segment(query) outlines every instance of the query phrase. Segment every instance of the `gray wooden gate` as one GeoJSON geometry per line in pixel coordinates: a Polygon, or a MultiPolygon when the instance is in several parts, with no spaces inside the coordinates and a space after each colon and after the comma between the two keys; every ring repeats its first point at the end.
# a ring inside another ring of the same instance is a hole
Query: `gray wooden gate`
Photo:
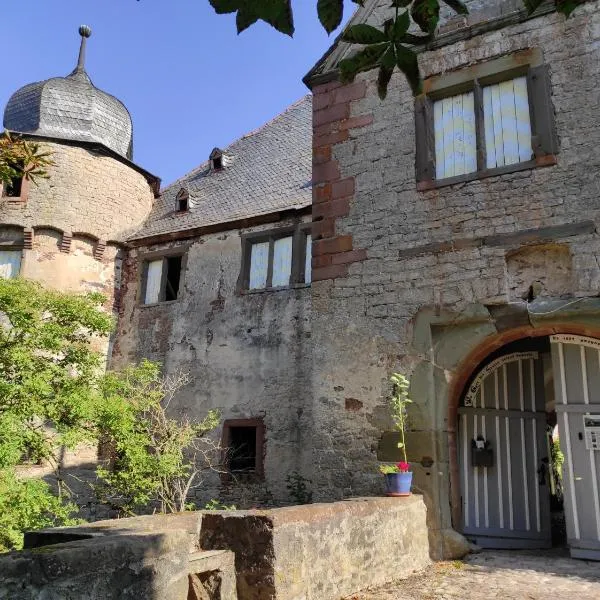
{"type": "Polygon", "coordinates": [[[548,467],[549,449],[546,434],[546,414],[545,410],[542,361],[535,352],[504,355],[490,363],[480,371],[464,396],[459,413],[459,463],[461,476],[463,532],[467,537],[482,547],[495,548],[542,548],[551,546],[548,467]],[[475,466],[486,462],[492,466],[475,466]]]}
{"type": "Polygon", "coordinates": [[[564,500],[568,542],[573,557],[600,560],[600,507],[599,494],[600,470],[600,340],[574,335],[553,335],[551,339],[551,347],[560,443],[565,459],[563,466],[564,500]]]}

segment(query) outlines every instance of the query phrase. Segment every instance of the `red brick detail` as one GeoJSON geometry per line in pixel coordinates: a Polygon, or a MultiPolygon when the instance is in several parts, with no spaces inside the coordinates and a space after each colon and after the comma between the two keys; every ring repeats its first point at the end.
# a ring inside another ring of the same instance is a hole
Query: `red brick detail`
{"type": "Polygon", "coordinates": [[[93,254],[95,259],[98,260],[102,260],[106,247],[106,241],[104,240],[98,240],[94,249],[94,253],[93,254]]]}
{"type": "Polygon", "coordinates": [[[330,91],[338,88],[343,85],[338,81],[332,81],[322,84],[318,85],[313,88],[313,95],[315,96],[323,94],[330,91]]]}
{"type": "Polygon", "coordinates": [[[535,158],[536,164],[538,166],[549,166],[556,165],[558,161],[556,156],[552,154],[548,154],[550,155],[539,156],[535,158]]]}
{"type": "Polygon", "coordinates": [[[373,123],[373,115],[363,115],[351,118],[350,118],[340,123],[339,128],[341,130],[345,130],[359,128],[369,125],[373,123]]]}
{"type": "Polygon", "coordinates": [[[325,254],[331,254],[345,252],[352,250],[352,235],[342,235],[336,237],[318,240],[313,243],[312,248],[312,252],[313,256],[319,256],[325,254]]]}
{"type": "Polygon", "coordinates": [[[337,104],[321,110],[318,110],[313,113],[313,126],[317,127],[323,125],[343,120],[348,119],[349,115],[349,104],[337,104]]]}
{"type": "Polygon", "coordinates": [[[69,232],[63,232],[60,247],[60,252],[65,253],[69,253],[70,251],[72,239],[72,234],[69,232]]]}
{"type": "Polygon", "coordinates": [[[28,250],[33,249],[33,241],[34,233],[33,228],[24,228],[23,231],[23,248],[28,250]]]}
{"type": "Polygon", "coordinates": [[[330,279],[334,279],[339,278],[346,277],[348,273],[347,269],[347,265],[336,265],[332,266],[318,268],[313,268],[312,273],[312,281],[320,281],[330,279]]]}
{"type": "Polygon", "coordinates": [[[351,102],[364,98],[368,92],[366,82],[360,81],[347,85],[342,85],[338,82],[330,82],[313,88],[313,217],[312,280],[316,281],[346,277],[348,273],[348,264],[367,259],[367,251],[363,249],[354,249],[352,235],[336,235],[336,219],[349,215],[352,201],[356,190],[354,177],[342,177],[333,149],[334,145],[347,141],[350,137],[349,130],[373,123],[373,115],[363,115],[351,117],[351,102]]]}
{"type": "Polygon", "coordinates": [[[314,186],[312,196],[313,204],[317,204],[323,202],[331,200],[332,196],[332,184],[328,183],[314,186]]]}
{"type": "Polygon", "coordinates": [[[313,205],[313,209],[312,214],[314,219],[330,217],[343,217],[348,215],[350,211],[350,203],[349,198],[341,198],[343,199],[338,199],[313,205]]]}
{"type": "Polygon", "coordinates": [[[364,260],[367,258],[367,251],[364,249],[358,249],[350,251],[332,255],[332,259],[331,263],[334,265],[343,264],[347,264],[364,260]]]}
{"type": "Polygon", "coordinates": [[[313,164],[321,164],[326,163],[331,161],[332,155],[332,151],[331,146],[323,146],[319,147],[315,147],[313,150],[313,164]]]}
{"type": "Polygon", "coordinates": [[[313,164],[313,184],[332,182],[339,179],[340,177],[339,167],[337,161],[331,161],[321,164],[313,164]]]}
{"type": "Polygon", "coordinates": [[[313,135],[313,147],[319,147],[325,145],[334,145],[341,142],[345,141],[349,138],[349,134],[348,130],[345,130],[332,133],[326,133],[322,135],[313,135]]]}
{"type": "Polygon", "coordinates": [[[336,199],[342,198],[354,195],[355,189],[355,183],[354,178],[351,177],[332,183],[331,188],[331,198],[335,200],[336,199]]]}
{"type": "Polygon", "coordinates": [[[327,254],[326,255],[314,256],[312,258],[312,265],[313,269],[328,266],[332,264],[332,257],[335,255],[327,254]]]}
{"type": "Polygon", "coordinates": [[[323,219],[317,221],[313,221],[312,228],[312,236],[313,240],[319,240],[325,238],[329,238],[334,237],[335,233],[335,219],[331,218],[323,219]]]}

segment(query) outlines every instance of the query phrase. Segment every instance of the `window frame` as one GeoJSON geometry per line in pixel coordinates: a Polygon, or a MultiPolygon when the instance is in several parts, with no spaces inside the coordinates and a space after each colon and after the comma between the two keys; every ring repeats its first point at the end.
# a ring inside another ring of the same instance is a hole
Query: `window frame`
{"type": "Polygon", "coordinates": [[[18,272],[14,276],[10,277],[11,280],[20,276],[23,269],[24,253],[24,243],[16,241],[12,242],[4,242],[0,241],[0,251],[4,251],[11,252],[20,253],[19,268],[18,272]]]}
{"type": "Polygon", "coordinates": [[[419,97],[415,104],[416,170],[417,190],[422,191],[519,171],[556,164],[556,155],[559,149],[549,83],[548,67],[543,62],[541,49],[530,49],[461,69],[456,72],[429,77],[424,83],[424,94],[419,97]],[[531,132],[532,156],[530,160],[487,169],[487,151],[486,147],[483,105],[483,87],[500,83],[526,75],[531,132]],[[440,179],[435,179],[435,146],[433,102],[471,91],[474,92],[477,171],[440,179]]]}
{"type": "Polygon", "coordinates": [[[222,452],[222,464],[224,471],[221,475],[223,481],[230,481],[234,476],[237,477],[264,479],[265,439],[265,426],[262,418],[244,418],[242,419],[226,419],[223,423],[221,442],[222,452]],[[229,449],[231,442],[231,429],[238,427],[252,427],[256,429],[255,466],[254,471],[244,472],[231,472],[229,465],[229,449]]]}
{"type": "Polygon", "coordinates": [[[7,185],[0,182],[0,199],[4,201],[15,203],[25,203],[27,200],[29,191],[30,183],[28,179],[24,176],[20,178],[21,182],[20,187],[20,194],[17,196],[9,196],[7,193],[7,185]]]}
{"type": "Polygon", "coordinates": [[[243,294],[260,293],[268,291],[284,290],[302,287],[309,287],[312,282],[305,282],[306,274],[305,270],[306,254],[306,236],[311,235],[312,227],[312,222],[304,222],[288,226],[262,231],[245,233],[241,235],[242,251],[242,259],[241,272],[238,281],[238,291],[243,294]],[[292,259],[290,283],[284,286],[272,286],[274,246],[276,240],[291,236],[292,238],[292,259]],[[263,288],[249,289],[252,245],[269,241],[268,265],[266,286],[263,288]]]}
{"type": "Polygon", "coordinates": [[[187,266],[187,260],[189,245],[184,247],[180,247],[144,253],[139,256],[140,271],[138,288],[139,292],[138,305],[141,307],[148,307],[169,304],[177,302],[181,299],[184,287],[184,276],[187,266]],[[148,269],[149,262],[163,259],[161,278],[161,284],[158,302],[145,303],[148,269]],[[166,259],[176,257],[181,255],[181,268],[177,298],[170,300],[165,300],[167,279],[166,277],[167,263],[166,259]]]}

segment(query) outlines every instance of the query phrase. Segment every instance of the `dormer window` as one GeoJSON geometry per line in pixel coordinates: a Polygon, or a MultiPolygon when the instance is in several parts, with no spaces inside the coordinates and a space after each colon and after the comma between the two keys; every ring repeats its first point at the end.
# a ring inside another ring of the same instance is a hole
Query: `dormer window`
{"type": "Polygon", "coordinates": [[[177,212],[185,212],[189,210],[189,195],[186,189],[181,189],[178,193],[176,197],[176,208],[177,212]]]}
{"type": "Polygon", "coordinates": [[[209,157],[210,165],[212,170],[219,170],[223,169],[223,152],[218,148],[214,148],[209,157]]]}

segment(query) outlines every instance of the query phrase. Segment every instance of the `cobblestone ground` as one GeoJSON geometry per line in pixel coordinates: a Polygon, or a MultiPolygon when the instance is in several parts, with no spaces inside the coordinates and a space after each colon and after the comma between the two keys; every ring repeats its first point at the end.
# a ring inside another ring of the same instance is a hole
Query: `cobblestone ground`
{"type": "Polygon", "coordinates": [[[427,570],[409,578],[381,588],[369,590],[349,597],[345,600],[483,600],[501,598],[505,600],[545,600],[549,599],[600,600],[600,563],[570,559],[566,553],[551,551],[545,552],[486,551],[472,555],[461,561],[435,563],[427,570]]]}

